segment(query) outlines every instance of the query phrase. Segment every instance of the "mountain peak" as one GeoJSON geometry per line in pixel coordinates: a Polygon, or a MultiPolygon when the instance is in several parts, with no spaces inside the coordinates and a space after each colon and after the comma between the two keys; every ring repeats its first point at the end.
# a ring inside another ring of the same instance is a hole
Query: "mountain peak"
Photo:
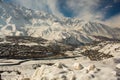
{"type": "Polygon", "coordinates": [[[95,40],[95,37],[93,36],[102,36],[112,38],[120,38],[120,37],[116,36],[119,32],[116,31],[116,32],[108,26],[104,25],[100,23],[88,21],[83,20],[76,18],[67,18],[61,19],[55,16],[44,12],[36,11],[22,7],[18,6],[18,7],[11,4],[5,3],[1,3],[0,8],[1,13],[0,14],[0,35],[9,36],[20,36],[20,35],[24,36],[41,37],[48,40],[53,41],[58,41],[62,42],[66,44],[70,44],[79,45],[82,43],[87,43],[91,42],[95,40]]]}

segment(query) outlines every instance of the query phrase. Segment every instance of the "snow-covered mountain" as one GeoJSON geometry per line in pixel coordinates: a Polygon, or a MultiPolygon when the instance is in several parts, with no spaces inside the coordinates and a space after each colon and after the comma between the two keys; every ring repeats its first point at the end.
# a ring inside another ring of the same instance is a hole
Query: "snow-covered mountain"
{"type": "Polygon", "coordinates": [[[106,25],[100,23],[89,21],[85,21],[80,19],[74,18],[75,19],[67,18],[61,18],[61,19],[53,15],[50,15],[50,14],[38,11],[34,11],[30,9],[24,8],[26,7],[15,6],[15,5],[2,2],[0,2],[0,34],[2,37],[5,36],[26,36],[41,37],[48,40],[53,41],[57,41],[65,43],[74,45],[78,45],[82,43],[87,43],[91,42],[95,40],[98,40],[93,36],[101,36],[110,38],[114,38],[118,39],[120,38],[120,34],[119,30],[116,30],[106,25]]]}

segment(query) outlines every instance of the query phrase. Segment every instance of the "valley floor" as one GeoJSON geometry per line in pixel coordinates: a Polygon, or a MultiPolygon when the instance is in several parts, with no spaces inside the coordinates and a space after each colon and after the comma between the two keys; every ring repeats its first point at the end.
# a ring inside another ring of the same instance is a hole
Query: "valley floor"
{"type": "Polygon", "coordinates": [[[104,41],[106,42],[100,42],[96,44],[87,45],[76,48],[72,51],[66,51],[64,54],[69,57],[66,58],[63,56],[60,58],[55,59],[53,56],[53,58],[49,58],[41,59],[43,58],[33,59],[0,59],[0,80],[120,80],[120,43],[118,42],[104,41]]]}
{"type": "MultiPolygon", "coordinates": [[[[76,58],[67,59],[51,60],[19,60],[7,59],[9,60],[1,59],[0,62],[0,68],[1,80],[57,80],[55,79],[60,80],[120,80],[118,79],[120,75],[116,75],[119,74],[118,70],[116,72],[116,64],[117,66],[120,60],[119,58],[112,58],[100,61],[91,61],[86,57],[78,57],[76,58]]],[[[120,68],[120,66],[117,68],[118,69],[120,68]]]]}

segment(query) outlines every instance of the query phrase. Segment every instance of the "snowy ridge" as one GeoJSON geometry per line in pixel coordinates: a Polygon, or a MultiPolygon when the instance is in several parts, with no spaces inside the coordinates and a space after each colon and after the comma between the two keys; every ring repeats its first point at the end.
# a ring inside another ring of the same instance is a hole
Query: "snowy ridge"
{"type": "Polygon", "coordinates": [[[110,38],[115,38],[119,39],[120,38],[120,34],[119,31],[114,31],[114,29],[107,26],[103,24],[95,22],[88,21],[88,22],[86,21],[74,18],[75,19],[68,18],[60,19],[53,15],[48,14],[43,12],[35,11],[23,7],[17,6],[12,5],[14,4],[3,3],[5,2],[0,2],[0,12],[1,10],[0,17],[0,35],[3,36],[24,36],[41,37],[51,41],[61,41],[65,43],[70,44],[78,45],[82,43],[89,43],[97,39],[93,36],[102,36],[110,38]],[[117,35],[119,36],[116,36],[117,35]]]}

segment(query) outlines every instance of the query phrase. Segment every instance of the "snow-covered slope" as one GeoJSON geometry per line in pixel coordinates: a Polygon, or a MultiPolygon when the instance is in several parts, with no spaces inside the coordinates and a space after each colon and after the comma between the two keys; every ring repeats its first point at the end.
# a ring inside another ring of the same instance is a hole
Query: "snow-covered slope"
{"type": "MultiPolygon", "coordinates": [[[[55,17],[51,15],[49,15],[43,12],[34,11],[23,7],[12,5],[14,4],[3,3],[5,2],[0,2],[0,27],[2,32],[3,30],[3,32],[6,31],[5,34],[6,33],[6,35],[10,35],[9,33],[7,34],[6,32],[8,31],[8,32],[12,32],[10,33],[14,32],[19,31],[23,33],[20,35],[25,35],[24,31],[24,27],[31,26],[38,26],[42,24],[45,26],[51,24],[50,22],[56,19],[55,18],[55,17]]],[[[11,34],[14,35],[16,34],[11,34]]]]}
{"type": "Polygon", "coordinates": [[[61,19],[56,17],[56,16],[46,13],[38,11],[34,11],[23,7],[17,6],[12,5],[14,4],[3,3],[5,2],[0,2],[0,35],[5,36],[7,35],[12,36],[17,36],[24,35],[36,37],[41,37],[51,41],[58,41],[69,44],[79,45],[82,43],[87,43],[91,42],[97,39],[93,36],[102,36],[112,38],[120,38],[120,34],[119,31],[116,31],[115,33],[114,29],[107,26],[103,24],[95,22],[87,21],[82,20],[74,18],[75,19],[67,18],[63,18],[61,19]]]}

